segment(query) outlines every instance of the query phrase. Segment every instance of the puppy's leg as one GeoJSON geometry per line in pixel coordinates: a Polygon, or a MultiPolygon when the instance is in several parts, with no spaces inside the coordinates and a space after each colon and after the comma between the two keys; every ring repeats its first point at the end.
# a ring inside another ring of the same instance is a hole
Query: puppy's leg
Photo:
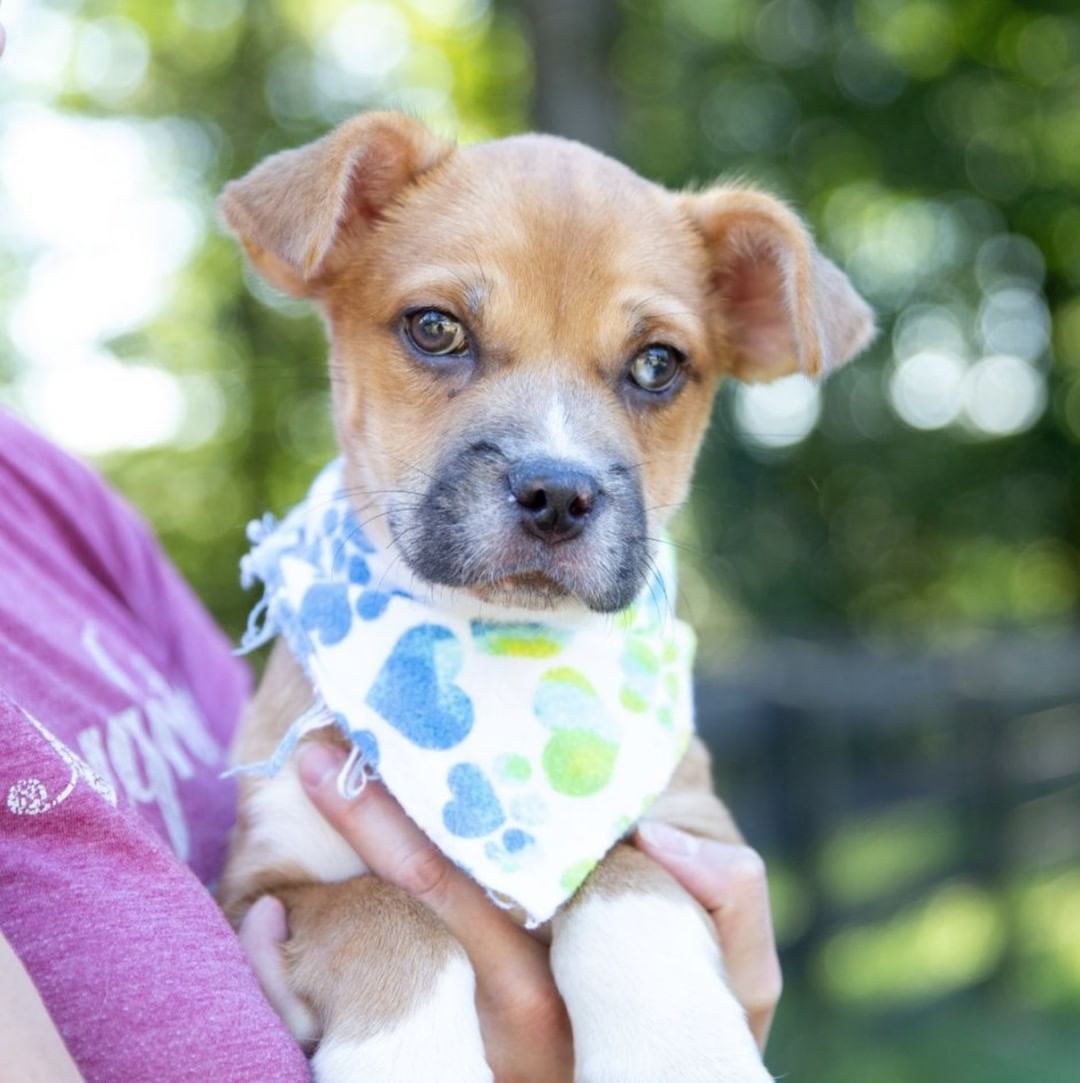
{"type": "MultiPolygon", "coordinates": [[[[713,924],[702,908],[657,864],[630,845],[621,844],[599,865],[573,901],[553,922],[551,965],[573,1023],[577,1083],[654,1083],[660,1079],[691,1083],[759,1083],[768,1079],[742,1008],[726,984],[713,924]]],[[[669,787],[651,808],[649,816],[721,841],[742,841],[727,810],[712,793],[709,759],[705,747],[695,740],[669,787]]]]}
{"type": "Polygon", "coordinates": [[[474,975],[462,949],[430,911],[402,892],[369,876],[336,884],[311,884],[281,888],[275,892],[287,907],[291,936],[282,949],[289,988],[309,1005],[323,1032],[311,1065],[317,1083],[349,1083],[368,1079],[388,1083],[417,1083],[431,1079],[447,1083],[488,1083],[494,1077],[486,1064],[474,1002],[474,975]]]}
{"type": "MultiPolygon", "coordinates": [[[[237,927],[251,904],[262,895],[275,895],[286,905],[291,936],[282,949],[287,987],[298,999],[284,1020],[297,1039],[309,1045],[322,1038],[312,1064],[318,1083],[372,1079],[392,1083],[443,1080],[453,1083],[486,1083],[492,1079],[482,1049],[473,993],[474,978],[462,948],[430,913],[402,893],[362,874],[367,870],[358,856],[311,804],[299,780],[293,760],[274,777],[241,779],[238,822],[218,894],[226,914],[237,927]]],[[[291,722],[311,703],[311,690],[291,655],[281,646],[275,649],[240,736],[236,761],[249,762],[269,757],[291,722]]],[[[334,740],[333,734],[312,739],[334,740]]]]}
{"type": "Polygon", "coordinates": [[[282,948],[286,987],[300,1002],[282,1006],[284,1021],[297,1040],[309,1047],[322,1037],[311,1064],[317,1083],[335,1083],[369,1079],[397,1083],[434,1079],[455,1083],[485,1083],[492,1078],[484,1058],[474,1000],[474,976],[463,949],[428,910],[398,890],[364,875],[364,864],[308,801],[291,762],[275,778],[243,780],[240,822],[221,883],[220,900],[228,916],[238,927],[251,904],[262,895],[275,895],[286,907],[290,936],[282,948]]]}
{"type": "Polygon", "coordinates": [[[570,907],[554,919],[551,959],[553,971],[572,1021],[577,1083],[654,1083],[663,1079],[685,1083],[758,1083],[771,1079],[762,1064],[742,1008],[726,984],[719,949],[708,916],[659,866],[631,846],[620,845],[595,871],[570,907]]]}

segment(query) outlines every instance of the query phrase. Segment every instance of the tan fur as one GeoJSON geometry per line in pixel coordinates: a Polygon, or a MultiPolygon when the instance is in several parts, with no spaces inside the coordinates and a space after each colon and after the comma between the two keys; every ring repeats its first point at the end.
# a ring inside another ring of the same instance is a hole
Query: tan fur
{"type": "Polygon", "coordinates": [[[230,228],[238,235],[253,262],[275,285],[297,296],[312,295],[321,277],[332,275],[334,268],[333,254],[353,233],[362,233],[364,224],[409,181],[435,165],[453,149],[417,122],[396,114],[371,113],[352,118],[314,144],[273,154],[242,180],[227,185],[220,200],[221,211],[230,228]]]}
{"type": "MultiPolygon", "coordinates": [[[[267,781],[249,777],[240,780],[238,819],[218,892],[219,903],[236,928],[250,907],[263,894],[274,894],[287,906],[291,936],[282,952],[291,990],[315,1013],[321,1033],[331,1033],[342,1040],[363,1040],[405,1015],[435,980],[445,959],[464,952],[438,920],[404,893],[369,876],[335,884],[312,881],[309,873],[294,862],[280,861],[252,844],[250,815],[251,795],[267,781]]],[[[254,762],[270,755],[292,721],[311,704],[312,691],[298,664],[281,642],[277,644],[239,732],[232,754],[235,762],[254,762]]],[[[340,742],[336,732],[319,736],[320,740],[340,742]]]]}
{"type": "Polygon", "coordinates": [[[389,1023],[406,1015],[435,981],[449,956],[465,954],[440,921],[407,894],[368,875],[338,884],[307,883],[273,890],[288,909],[291,935],[284,952],[287,974],[293,991],[313,1008],[325,1031],[342,1040],[360,1041],[377,1033],[389,1023]]]}
{"type": "Polygon", "coordinates": [[[729,843],[741,843],[743,839],[727,808],[714,794],[710,756],[703,742],[695,737],[667,788],[649,809],[648,818],[659,820],[697,835],[729,843]]]}
{"type": "MultiPolygon", "coordinates": [[[[455,150],[414,121],[387,113],[355,118],[312,146],[275,155],[226,189],[220,208],[261,273],[283,289],[318,302],[330,331],[336,425],[357,510],[378,539],[387,542],[384,512],[395,501],[415,500],[443,450],[456,438],[530,402],[569,402],[583,446],[616,447],[640,471],[650,534],[656,535],[685,497],[717,383],[727,374],[763,379],[801,370],[813,375],[847,361],[872,335],[871,315],[842,274],[817,251],[799,219],[778,201],[758,192],[726,188],[676,196],[590,149],[551,137],[529,136],[455,150]],[[417,365],[399,340],[402,313],[417,307],[444,308],[467,323],[486,360],[483,381],[448,384],[417,365]],[[629,410],[613,389],[633,353],[656,340],[674,346],[688,358],[690,379],[664,408],[629,410]]],[[[261,893],[272,892],[286,901],[292,935],[286,953],[293,987],[316,1011],[325,1027],[360,1038],[400,1019],[456,946],[440,924],[402,894],[368,879],[321,885],[253,838],[249,809],[262,780],[242,784],[240,821],[222,886],[222,902],[235,922],[261,893]]],[[[236,753],[241,761],[266,757],[292,720],[307,707],[312,694],[294,661],[278,646],[245,721],[236,753]]],[[[649,816],[728,842],[740,839],[731,817],[712,793],[707,753],[698,741],[649,816]]],[[[686,897],[670,878],[640,852],[621,845],[594,873],[580,895],[652,892],[686,897]]]]}

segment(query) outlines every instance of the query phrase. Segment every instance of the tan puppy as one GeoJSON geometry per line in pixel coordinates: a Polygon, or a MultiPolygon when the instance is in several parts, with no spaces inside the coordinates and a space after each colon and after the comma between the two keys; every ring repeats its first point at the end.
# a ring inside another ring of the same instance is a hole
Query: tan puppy
{"type": "MultiPolygon", "coordinates": [[[[379,542],[394,547],[415,576],[493,601],[536,607],[579,605],[610,612],[628,605],[645,583],[650,544],[685,497],[717,383],[726,376],[757,381],[800,371],[818,375],[850,359],[872,337],[872,315],[840,271],[817,251],[799,219],[775,199],[750,190],[719,187],[697,194],[673,194],[580,144],[532,135],[457,150],[406,116],[359,115],[311,146],[274,155],[224,191],[221,210],[258,270],[276,286],[319,304],[330,336],[335,418],[350,488],[379,542]]],[[[289,908],[288,979],[311,1013],[288,1021],[299,1039],[321,1039],[313,1063],[317,1079],[468,1083],[489,1079],[473,1004],[473,975],[460,947],[422,906],[368,876],[357,856],[307,802],[291,765],[273,779],[243,783],[239,826],[222,888],[222,903],[236,922],[261,893],[277,894],[289,908]]],[[[741,1011],[725,984],[718,948],[698,906],[644,854],[620,844],[551,923],[552,967],[573,1024],[577,1080],[640,1083],[767,1079],[741,1011]]],[[[279,644],[245,721],[237,759],[265,758],[312,697],[297,664],[279,644]]],[[[711,790],[706,753],[695,744],[669,790],[648,814],[703,835],[732,840],[736,829],[711,790]]]]}

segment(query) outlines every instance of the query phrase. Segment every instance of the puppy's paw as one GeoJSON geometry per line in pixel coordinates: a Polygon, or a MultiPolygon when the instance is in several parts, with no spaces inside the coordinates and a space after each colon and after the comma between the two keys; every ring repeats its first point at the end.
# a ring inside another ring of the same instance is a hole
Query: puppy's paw
{"type": "Polygon", "coordinates": [[[356,1037],[347,1024],[331,1028],[312,1059],[312,1072],[315,1083],[362,1083],[369,1080],[384,1083],[492,1083],[494,1077],[486,1062],[474,1002],[474,977],[468,962],[457,956],[445,968],[430,991],[403,1016],[365,1037],[356,1037]]]}
{"type": "Polygon", "coordinates": [[[573,1025],[577,1083],[768,1083],[772,1078],[762,1063],[742,1009],[724,981],[718,948],[699,911],[687,903],[663,896],[628,894],[590,897],[566,915],[554,938],[551,963],[573,1025]]]}

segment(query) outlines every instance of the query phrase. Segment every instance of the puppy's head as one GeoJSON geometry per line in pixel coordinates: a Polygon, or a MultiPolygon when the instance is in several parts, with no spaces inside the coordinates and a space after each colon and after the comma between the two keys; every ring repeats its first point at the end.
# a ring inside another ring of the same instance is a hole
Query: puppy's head
{"type": "Polygon", "coordinates": [[[486,599],[535,607],[577,600],[597,611],[627,606],[645,583],[652,541],[684,498],[717,383],[725,375],[760,381],[799,371],[817,375],[850,359],[872,337],[872,315],[841,272],[818,252],[798,218],[770,196],[721,186],[698,194],[673,194],[584,146],[552,137],[526,136],[456,150],[408,117],[377,112],[356,117],[313,145],[275,155],[225,189],[220,207],[259,271],[277,287],[320,304],[331,335],[336,424],[362,518],[382,522],[411,572],[426,581],[465,588],[486,599]]]}

